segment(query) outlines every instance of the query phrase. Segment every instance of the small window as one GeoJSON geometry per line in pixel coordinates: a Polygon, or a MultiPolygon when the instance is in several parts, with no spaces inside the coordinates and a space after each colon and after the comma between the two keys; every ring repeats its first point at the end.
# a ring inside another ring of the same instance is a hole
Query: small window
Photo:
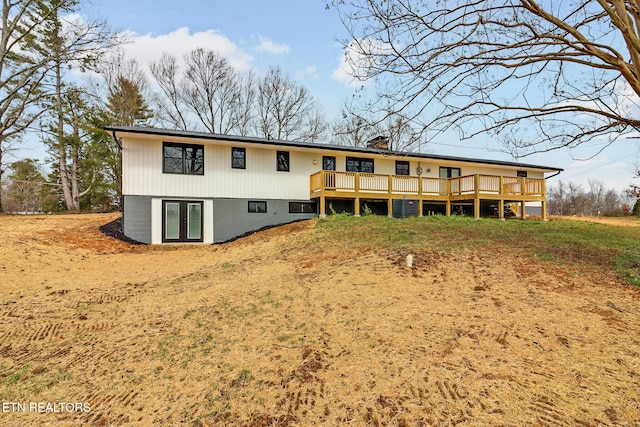
{"type": "Polygon", "coordinates": [[[289,213],[311,213],[315,214],[317,211],[315,202],[289,202],[289,213]]]}
{"type": "Polygon", "coordinates": [[[285,151],[277,151],[277,171],[284,171],[289,172],[290,170],[290,161],[289,152],[285,151]]]}
{"type": "Polygon", "coordinates": [[[518,170],[517,173],[517,177],[525,177],[526,179],[527,175],[527,171],[518,170]]]}
{"type": "Polygon", "coordinates": [[[265,201],[249,201],[248,204],[248,212],[251,213],[266,213],[267,211],[267,202],[265,201]]]}
{"type": "Polygon", "coordinates": [[[232,147],[232,168],[237,169],[246,169],[246,149],[244,148],[232,147]]]}
{"type": "Polygon", "coordinates": [[[404,175],[409,176],[410,174],[410,162],[406,161],[396,161],[396,175],[404,175]]]}
{"type": "Polygon", "coordinates": [[[204,145],[170,143],[166,142],[163,145],[163,173],[198,175],[204,175],[204,145]]]}
{"type": "Polygon", "coordinates": [[[346,171],[351,172],[357,172],[374,173],[374,159],[362,158],[346,157],[346,171]]]}
{"type": "Polygon", "coordinates": [[[323,170],[334,171],[336,170],[336,158],[333,156],[323,156],[323,160],[322,166],[323,164],[323,170]]]}

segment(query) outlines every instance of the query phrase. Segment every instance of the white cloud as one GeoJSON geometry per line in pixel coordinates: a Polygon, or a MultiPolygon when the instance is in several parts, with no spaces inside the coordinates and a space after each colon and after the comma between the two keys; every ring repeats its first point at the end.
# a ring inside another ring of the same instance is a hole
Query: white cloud
{"type": "Polygon", "coordinates": [[[179,60],[189,51],[199,48],[215,51],[227,60],[231,66],[240,71],[244,71],[251,68],[252,57],[229,39],[215,30],[210,30],[191,33],[188,27],[182,27],[170,33],[155,35],[150,34],[140,35],[131,32],[126,34],[132,42],[124,46],[127,57],[135,58],[145,68],[151,62],[159,60],[163,52],[168,52],[179,60]]]}
{"type": "Polygon", "coordinates": [[[311,78],[313,79],[318,78],[317,68],[314,66],[310,66],[298,71],[296,74],[296,79],[299,80],[303,80],[307,78],[311,78]]]}
{"type": "Polygon", "coordinates": [[[279,44],[275,43],[270,39],[260,36],[259,37],[260,44],[254,48],[259,52],[263,52],[276,55],[288,54],[292,48],[286,44],[279,44]]]}
{"type": "Polygon", "coordinates": [[[368,39],[362,40],[354,40],[344,49],[337,68],[333,71],[332,76],[337,81],[350,86],[360,86],[369,79],[367,77],[368,70],[375,67],[376,56],[389,50],[388,46],[376,42],[368,39]]]}

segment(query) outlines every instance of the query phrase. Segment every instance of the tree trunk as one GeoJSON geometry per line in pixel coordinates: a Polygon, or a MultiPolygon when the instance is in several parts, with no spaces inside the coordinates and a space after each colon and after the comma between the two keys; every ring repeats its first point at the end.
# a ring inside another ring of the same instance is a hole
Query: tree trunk
{"type": "Polygon", "coordinates": [[[73,195],[71,194],[69,182],[69,176],[67,166],[66,150],[64,134],[64,119],[62,103],[62,90],[61,67],[59,60],[55,67],[56,77],[56,98],[57,120],[57,134],[58,156],[59,170],[64,200],[68,211],[76,211],[77,207],[74,203],[73,195]]]}
{"type": "Polygon", "coordinates": [[[2,202],[2,198],[3,190],[2,192],[3,187],[2,186],[3,182],[2,177],[3,179],[4,168],[3,170],[2,155],[3,153],[1,144],[2,140],[0,140],[0,214],[5,212],[4,211],[2,202]]]}

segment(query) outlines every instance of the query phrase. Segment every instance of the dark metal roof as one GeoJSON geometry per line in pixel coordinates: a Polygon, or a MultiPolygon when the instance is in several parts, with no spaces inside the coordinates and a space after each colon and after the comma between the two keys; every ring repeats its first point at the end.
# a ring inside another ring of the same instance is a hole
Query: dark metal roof
{"type": "Polygon", "coordinates": [[[165,137],[175,137],[236,142],[267,145],[295,147],[339,151],[343,152],[388,155],[421,159],[428,159],[461,162],[474,163],[532,169],[563,172],[562,168],[506,161],[450,156],[422,153],[394,151],[360,147],[343,146],[319,143],[291,141],[262,138],[230,135],[214,134],[204,132],[186,131],[154,128],[131,126],[106,126],[105,131],[113,132],[114,136],[117,132],[150,135],[155,135],[165,137]]]}

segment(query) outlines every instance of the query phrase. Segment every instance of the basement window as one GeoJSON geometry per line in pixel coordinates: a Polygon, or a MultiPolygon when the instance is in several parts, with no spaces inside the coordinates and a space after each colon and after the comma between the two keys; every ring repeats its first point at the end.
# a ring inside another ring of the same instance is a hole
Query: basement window
{"type": "Polygon", "coordinates": [[[316,203],[314,202],[289,202],[289,213],[310,213],[314,214],[317,212],[316,203]]]}
{"type": "Polygon", "coordinates": [[[267,211],[267,202],[265,201],[249,201],[248,204],[248,212],[251,213],[266,213],[267,211]]]}

